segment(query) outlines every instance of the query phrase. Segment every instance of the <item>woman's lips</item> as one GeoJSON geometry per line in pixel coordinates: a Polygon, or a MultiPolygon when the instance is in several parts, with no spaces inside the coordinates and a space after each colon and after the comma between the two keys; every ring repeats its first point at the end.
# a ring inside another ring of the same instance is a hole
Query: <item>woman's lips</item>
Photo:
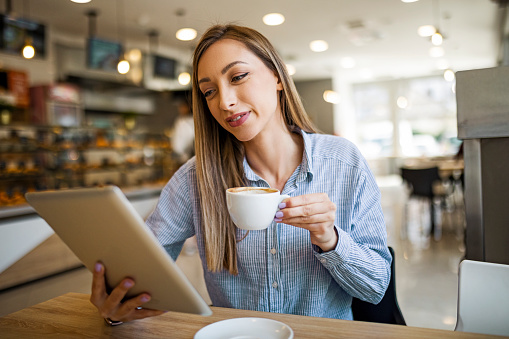
{"type": "Polygon", "coordinates": [[[238,113],[231,116],[226,119],[226,122],[232,127],[237,127],[243,124],[248,118],[250,114],[250,112],[248,111],[246,112],[238,113]]]}

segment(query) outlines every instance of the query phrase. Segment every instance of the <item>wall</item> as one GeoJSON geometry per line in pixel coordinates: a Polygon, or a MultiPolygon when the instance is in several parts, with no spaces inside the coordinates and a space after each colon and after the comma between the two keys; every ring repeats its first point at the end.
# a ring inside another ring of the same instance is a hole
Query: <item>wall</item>
{"type": "Polygon", "coordinates": [[[295,84],[303,102],[303,104],[308,114],[320,131],[329,134],[334,134],[334,127],[333,104],[324,101],[323,96],[323,92],[326,90],[332,90],[332,79],[325,79],[323,80],[295,81],[295,84]]]}

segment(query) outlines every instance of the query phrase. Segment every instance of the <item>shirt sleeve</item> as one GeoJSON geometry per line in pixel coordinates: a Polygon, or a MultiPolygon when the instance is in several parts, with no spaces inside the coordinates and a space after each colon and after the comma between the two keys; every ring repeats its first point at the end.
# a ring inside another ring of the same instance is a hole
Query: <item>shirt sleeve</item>
{"type": "Polygon", "coordinates": [[[171,257],[176,260],[186,239],[195,235],[193,224],[192,210],[194,205],[190,190],[189,177],[189,163],[180,167],[163,189],[155,209],[147,219],[146,223],[155,235],[159,242],[166,250],[171,257]]]}
{"type": "Polygon", "coordinates": [[[353,199],[354,203],[352,210],[351,223],[348,228],[349,232],[345,231],[342,227],[335,226],[338,234],[338,244],[334,250],[321,253],[315,251],[315,255],[328,270],[339,285],[353,297],[376,304],[383,298],[390,279],[390,266],[392,258],[387,246],[387,234],[380,201],[381,195],[375,180],[371,172],[362,171],[357,183],[353,199]]]}

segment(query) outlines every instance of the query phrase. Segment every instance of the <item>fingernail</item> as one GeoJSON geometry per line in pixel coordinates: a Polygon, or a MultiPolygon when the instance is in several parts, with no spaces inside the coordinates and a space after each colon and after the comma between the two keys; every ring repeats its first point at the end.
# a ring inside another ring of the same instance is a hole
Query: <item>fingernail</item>
{"type": "Polygon", "coordinates": [[[279,203],[278,207],[280,208],[278,209],[282,209],[286,208],[286,203],[282,202],[280,203],[279,203]]]}
{"type": "Polygon", "coordinates": [[[95,272],[99,272],[97,273],[101,272],[102,266],[100,263],[96,263],[95,266],[95,272]]]}
{"type": "Polygon", "coordinates": [[[280,222],[283,220],[281,219],[275,218],[274,221],[276,222],[280,222]]]}
{"type": "Polygon", "coordinates": [[[124,283],[124,287],[129,288],[131,288],[134,284],[134,282],[130,280],[126,280],[124,283]]]}
{"type": "Polygon", "coordinates": [[[283,216],[283,212],[279,211],[277,213],[276,211],[275,217],[278,218],[282,218],[283,216]]]}
{"type": "Polygon", "coordinates": [[[142,296],[140,300],[142,301],[140,302],[148,302],[150,300],[150,296],[145,295],[143,296],[142,296]]]}

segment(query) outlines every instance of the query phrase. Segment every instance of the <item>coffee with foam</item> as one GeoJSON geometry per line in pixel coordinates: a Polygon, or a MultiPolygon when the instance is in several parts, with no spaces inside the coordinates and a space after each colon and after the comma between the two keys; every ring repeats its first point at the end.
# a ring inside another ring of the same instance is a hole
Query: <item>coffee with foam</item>
{"type": "Polygon", "coordinates": [[[262,194],[275,193],[280,192],[276,189],[269,188],[255,187],[235,187],[237,188],[232,188],[228,190],[229,192],[237,194],[262,194]]]}

